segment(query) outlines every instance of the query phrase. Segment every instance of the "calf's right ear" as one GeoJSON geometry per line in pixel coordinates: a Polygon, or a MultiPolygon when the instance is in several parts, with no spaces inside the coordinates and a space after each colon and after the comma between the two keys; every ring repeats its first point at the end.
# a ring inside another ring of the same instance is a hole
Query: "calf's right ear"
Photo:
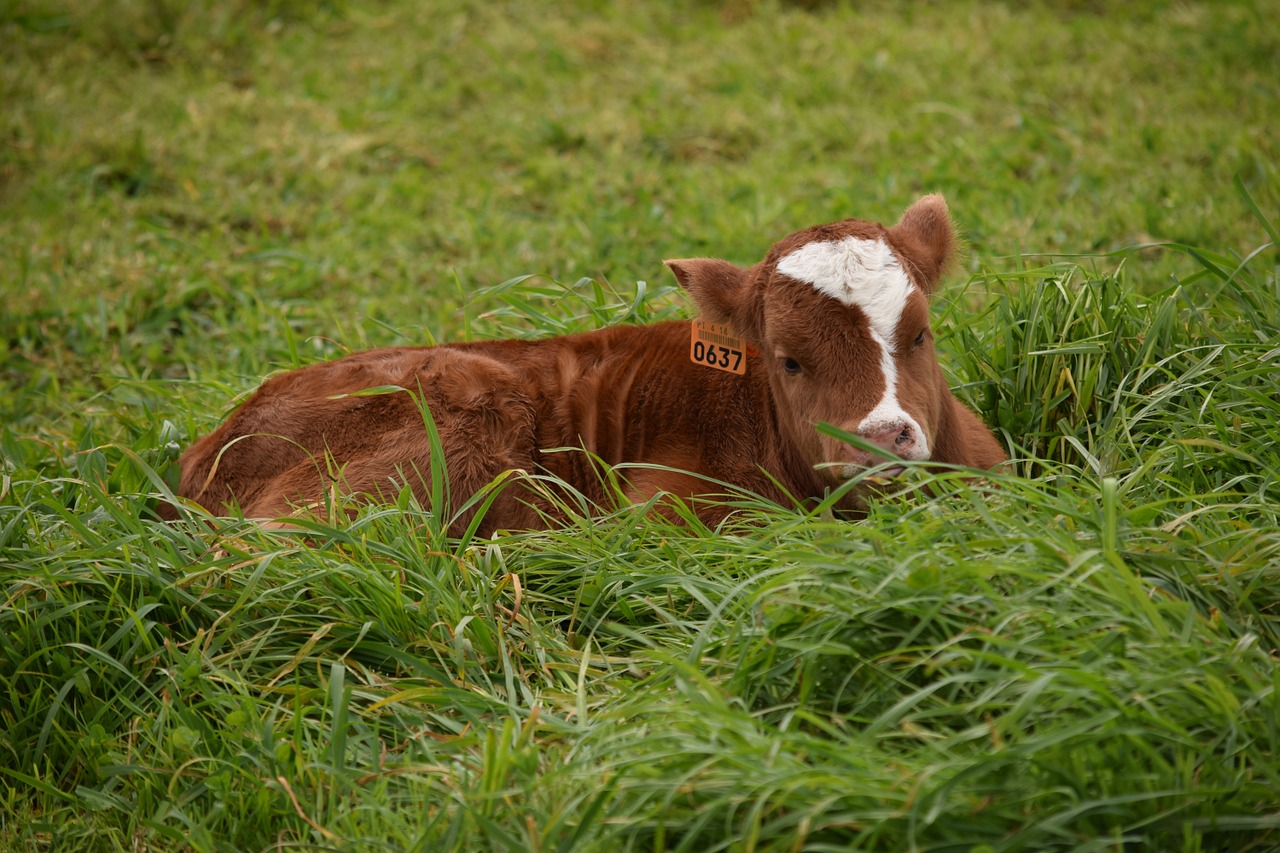
{"type": "Polygon", "coordinates": [[[957,251],[957,241],[946,203],[941,195],[926,195],[916,202],[904,212],[899,223],[888,231],[901,250],[905,250],[924,280],[917,282],[928,294],[933,291],[942,275],[954,262],[957,251]]]}
{"type": "Polygon", "coordinates": [[[728,324],[739,334],[758,340],[759,334],[754,289],[750,287],[749,272],[725,260],[706,258],[664,260],[684,289],[689,292],[699,307],[703,318],[711,322],[728,324]]]}

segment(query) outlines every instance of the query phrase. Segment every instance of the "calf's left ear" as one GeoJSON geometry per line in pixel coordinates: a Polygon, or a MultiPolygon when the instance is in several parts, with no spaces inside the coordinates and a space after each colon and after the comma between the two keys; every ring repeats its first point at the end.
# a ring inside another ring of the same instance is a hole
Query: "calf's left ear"
{"type": "Polygon", "coordinates": [[[688,291],[698,305],[703,318],[711,322],[728,324],[739,334],[758,341],[760,336],[755,288],[750,287],[749,272],[727,261],[707,258],[664,260],[684,289],[688,291]]]}
{"type": "Polygon", "coordinates": [[[957,240],[946,203],[941,195],[934,194],[923,197],[906,210],[897,225],[888,230],[891,240],[899,251],[906,255],[923,281],[917,282],[927,293],[934,289],[942,275],[954,261],[957,247],[957,240]]]}

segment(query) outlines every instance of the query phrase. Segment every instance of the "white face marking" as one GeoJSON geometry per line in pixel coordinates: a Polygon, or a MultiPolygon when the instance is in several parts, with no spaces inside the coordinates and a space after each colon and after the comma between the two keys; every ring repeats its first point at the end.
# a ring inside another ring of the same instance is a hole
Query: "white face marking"
{"type": "Polygon", "coordinates": [[[846,305],[859,307],[868,318],[873,332],[877,333],[886,347],[893,353],[896,328],[913,286],[890,247],[882,240],[866,240],[850,236],[834,242],[811,242],[790,253],[778,262],[777,271],[797,280],[810,284],[819,292],[836,299],[846,305]]]}
{"type": "MultiPolygon", "coordinates": [[[[812,242],[786,255],[777,265],[778,272],[813,286],[818,292],[836,299],[845,305],[858,307],[869,319],[871,336],[880,348],[880,363],[885,384],[884,396],[861,421],[855,432],[869,436],[889,427],[911,429],[915,436],[915,444],[899,456],[916,461],[929,458],[930,450],[925,432],[914,418],[902,408],[896,397],[897,371],[894,360],[896,329],[913,286],[889,246],[882,240],[871,241],[850,236],[833,242],[812,242]]],[[[851,478],[863,469],[857,465],[847,465],[840,470],[843,477],[851,478]]]]}
{"type": "MultiPolygon", "coordinates": [[[[882,398],[858,425],[855,434],[872,435],[884,428],[891,426],[899,430],[904,426],[911,429],[916,439],[914,444],[905,451],[896,454],[905,459],[914,460],[929,459],[930,451],[928,438],[918,422],[900,406],[896,396],[897,370],[891,353],[885,341],[873,332],[873,336],[882,347],[881,356],[881,367],[884,374],[886,390],[882,398]]],[[[850,479],[863,469],[857,465],[847,465],[840,470],[844,479],[850,479]]]]}

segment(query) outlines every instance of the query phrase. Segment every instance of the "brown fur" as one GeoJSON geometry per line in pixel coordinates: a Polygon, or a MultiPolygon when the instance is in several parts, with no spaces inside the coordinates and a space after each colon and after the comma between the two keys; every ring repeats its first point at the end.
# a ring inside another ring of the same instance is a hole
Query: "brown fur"
{"type": "MultiPolygon", "coordinates": [[[[815,431],[820,420],[852,431],[884,392],[878,353],[861,313],[773,271],[780,257],[808,242],[852,236],[886,240],[922,293],[913,293],[899,326],[898,399],[927,432],[935,461],[989,469],[1007,458],[989,430],[948,391],[931,346],[911,345],[929,320],[924,293],[932,292],[954,251],[955,239],[942,198],[930,195],[911,207],[893,229],[855,219],[805,230],[778,242],[762,262],[746,270],[712,258],[667,262],[709,320],[729,323],[760,351],[748,357],[745,376],[734,375],[690,362],[688,322],[608,329],[539,341],[505,340],[374,350],[280,374],[267,382],[225,422],[183,454],[178,494],[216,512],[236,503],[247,516],[274,518],[300,506],[320,507],[330,491],[390,498],[407,485],[424,504],[430,501],[431,453],[419,400],[427,406],[439,432],[447,462],[450,528],[459,533],[470,519],[457,507],[507,470],[552,474],[600,505],[610,500],[594,460],[621,466],[627,495],[638,501],[665,492],[688,498],[723,491],[698,477],[653,466],[689,471],[783,501],[775,479],[794,497],[817,497],[838,482],[830,470],[814,469],[820,462],[874,463],[866,454],[815,431]],[[802,382],[783,372],[779,352],[810,366],[802,382]],[[383,385],[407,390],[353,396],[383,385]],[[581,448],[584,452],[550,452],[556,448],[581,448]]],[[[480,533],[542,526],[554,503],[525,479],[505,486],[480,526],[480,533]]],[[[698,514],[712,522],[727,511],[719,502],[699,502],[698,514]]]]}

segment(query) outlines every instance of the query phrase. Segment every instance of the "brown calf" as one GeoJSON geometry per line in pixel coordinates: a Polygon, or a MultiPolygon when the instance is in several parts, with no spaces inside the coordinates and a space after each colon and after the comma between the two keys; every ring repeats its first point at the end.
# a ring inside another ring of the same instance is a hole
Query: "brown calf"
{"type": "MultiPolygon", "coordinates": [[[[929,195],[909,208],[894,228],[853,219],[800,231],[775,244],[764,260],[745,270],[720,259],[667,261],[711,328],[676,321],[643,328],[626,326],[538,341],[505,340],[373,350],[273,376],[224,423],[184,453],[179,494],[217,513],[236,503],[247,517],[277,517],[302,506],[319,507],[328,491],[390,498],[407,485],[425,505],[430,501],[432,454],[421,408],[424,403],[437,427],[447,466],[448,506],[439,507],[457,534],[470,519],[456,508],[502,473],[513,469],[551,474],[599,504],[609,500],[593,458],[609,464],[640,463],[622,470],[627,495],[640,501],[661,491],[688,498],[724,491],[704,478],[728,483],[774,499],[817,497],[886,457],[991,468],[1007,458],[990,431],[949,392],[934,352],[927,299],[954,253],[954,232],[943,198],[929,195]],[[816,431],[819,422],[833,424],[885,451],[881,457],[816,431]],[[407,390],[359,394],[388,385],[407,390]],[[582,448],[587,452],[547,452],[554,448],[582,448]]],[[[555,510],[525,479],[506,486],[480,525],[479,532],[544,526],[555,510]]],[[[700,500],[697,511],[710,522],[725,516],[724,504],[700,500]]]]}

